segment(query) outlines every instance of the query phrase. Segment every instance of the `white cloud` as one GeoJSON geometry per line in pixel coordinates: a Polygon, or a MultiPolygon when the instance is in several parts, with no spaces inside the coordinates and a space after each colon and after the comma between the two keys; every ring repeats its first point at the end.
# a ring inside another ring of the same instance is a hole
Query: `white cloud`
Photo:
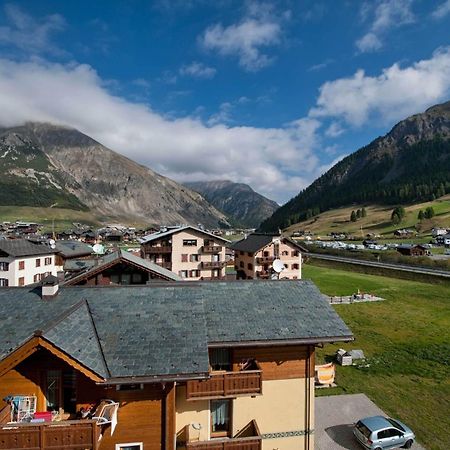
{"type": "Polygon", "coordinates": [[[13,4],[5,4],[4,9],[6,17],[10,24],[9,26],[0,26],[0,45],[9,46],[14,46],[27,53],[36,54],[40,53],[59,54],[65,53],[51,42],[51,38],[52,34],[63,30],[66,25],[64,18],[58,14],[53,14],[40,19],[36,19],[24,12],[17,6],[13,4]]]}
{"type": "Polygon", "coordinates": [[[432,13],[433,18],[437,19],[441,19],[445,17],[450,14],[450,0],[446,0],[437,7],[432,13]]]}
{"type": "Polygon", "coordinates": [[[373,12],[373,21],[368,32],[355,42],[357,47],[361,52],[370,52],[378,50],[383,47],[382,38],[390,29],[399,27],[414,22],[415,18],[411,9],[413,0],[382,0],[374,3],[363,2],[361,9],[361,14],[363,18],[367,18],[373,12]]]}
{"type": "Polygon", "coordinates": [[[216,69],[212,67],[207,66],[202,63],[196,62],[195,61],[188,65],[183,65],[180,69],[180,74],[184,76],[191,76],[196,78],[200,78],[209,79],[214,77],[216,73],[216,69]]]}
{"type": "Polygon", "coordinates": [[[353,76],[324,83],[321,87],[319,96],[315,107],[310,112],[310,117],[332,117],[354,126],[361,126],[369,120],[375,119],[384,124],[403,119],[409,115],[419,112],[431,105],[447,99],[450,94],[450,46],[436,50],[430,59],[422,60],[403,68],[397,63],[383,70],[379,76],[367,76],[363,70],[358,70],[353,76]]]}
{"type": "Polygon", "coordinates": [[[325,132],[325,135],[328,137],[334,138],[339,136],[343,134],[345,131],[342,127],[338,122],[332,122],[325,132]]]}
{"type": "MultiPolygon", "coordinates": [[[[265,4],[255,3],[249,3],[247,14],[239,23],[230,25],[225,27],[221,24],[216,24],[208,27],[199,39],[201,45],[208,50],[213,50],[224,56],[237,56],[241,67],[248,71],[257,71],[271,64],[273,59],[262,51],[263,49],[280,43],[282,31],[280,19],[276,18],[276,14],[271,14],[271,7],[265,4]]],[[[289,13],[282,16],[286,21],[289,17],[289,13]]]]}
{"type": "Polygon", "coordinates": [[[297,121],[282,128],[231,127],[221,124],[208,126],[193,117],[170,119],[155,112],[146,105],[131,102],[110,93],[102,80],[90,66],[72,63],[67,65],[49,63],[42,60],[27,62],[15,62],[4,59],[0,61],[0,96],[2,103],[0,110],[0,125],[11,126],[28,121],[45,121],[72,126],[89,135],[110,148],[177,180],[184,181],[199,179],[229,179],[250,184],[256,190],[280,202],[285,201],[312,182],[317,174],[318,159],[314,154],[314,147],[317,143],[316,129],[321,125],[317,120],[308,118],[297,121]]]}

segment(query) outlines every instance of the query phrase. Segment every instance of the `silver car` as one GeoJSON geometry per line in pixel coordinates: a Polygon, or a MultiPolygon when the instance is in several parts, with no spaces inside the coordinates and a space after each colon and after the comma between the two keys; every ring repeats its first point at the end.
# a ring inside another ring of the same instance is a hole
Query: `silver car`
{"type": "Polygon", "coordinates": [[[415,437],[413,431],[400,421],[394,419],[381,416],[375,416],[362,419],[357,422],[353,428],[353,432],[356,438],[365,449],[378,450],[400,448],[404,448],[408,449],[412,447],[415,437]]]}

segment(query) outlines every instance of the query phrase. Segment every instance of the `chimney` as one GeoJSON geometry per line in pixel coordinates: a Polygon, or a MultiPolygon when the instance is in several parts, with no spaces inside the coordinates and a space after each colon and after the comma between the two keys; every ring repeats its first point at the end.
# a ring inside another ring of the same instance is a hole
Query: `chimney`
{"type": "Polygon", "coordinates": [[[59,289],[59,282],[58,278],[52,275],[49,275],[42,280],[42,299],[46,300],[49,299],[56,297],[58,293],[59,289]]]}

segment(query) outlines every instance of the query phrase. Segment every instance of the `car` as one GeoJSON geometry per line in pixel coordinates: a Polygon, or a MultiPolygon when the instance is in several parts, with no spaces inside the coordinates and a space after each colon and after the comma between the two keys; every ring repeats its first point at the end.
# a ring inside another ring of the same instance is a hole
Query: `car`
{"type": "Polygon", "coordinates": [[[403,448],[409,449],[413,445],[415,438],[413,431],[403,423],[398,420],[387,417],[379,416],[374,416],[359,420],[354,426],[353,433],[357,440],[365,449],[376,450],[403,448]]]}

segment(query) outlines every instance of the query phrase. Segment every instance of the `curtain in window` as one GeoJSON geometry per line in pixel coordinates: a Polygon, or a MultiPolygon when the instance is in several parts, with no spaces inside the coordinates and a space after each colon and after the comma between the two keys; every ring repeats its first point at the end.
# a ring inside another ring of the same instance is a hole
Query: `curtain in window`
{"type": "Polygon", "coordinates": [[[229,401],[218,401],[213,403],[212,408],[212,415],[213,429],[219,428],[223,428],[223,424],[224,425],[228,423],[229,411],[229,401]]]}

